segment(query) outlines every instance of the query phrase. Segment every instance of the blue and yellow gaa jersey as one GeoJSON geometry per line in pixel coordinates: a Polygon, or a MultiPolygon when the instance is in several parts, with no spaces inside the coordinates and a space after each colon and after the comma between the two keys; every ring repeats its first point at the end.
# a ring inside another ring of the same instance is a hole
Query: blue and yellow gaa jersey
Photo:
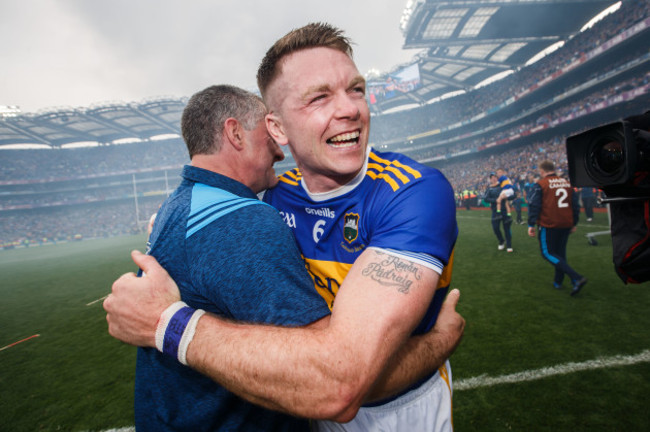
{"type": "Polygon", "coordinates": [[[514,188],[512,183],[508,177],[504,175],[498,178],[499,186],[503,189],[512,189],[514,188]]]}
{"type": "Polygon", "coordinates": [[[453,191],[448,181],[438,170],[420,164],[403,155],[369,150],[366,164],[355,180],[335,191],[319,194],[311,194],[302,186],[300,170],[294,169],[281,175],[279,185],[265,193],[264,200],[278,209],[287,224],[293,231],[307,267],[314,280],[315,287],[331,307],[341,284],[357,257],[368,247],[374,247],[393,250],[403,256],[413,255],[415,261],[425,256],[427,266],[433,268],[441,275],[436,295],[428,313],[416,332],[428,331],[434,323],[450,282],[453,249],[458,232],[455,216],[455,204],[453,191]]]}

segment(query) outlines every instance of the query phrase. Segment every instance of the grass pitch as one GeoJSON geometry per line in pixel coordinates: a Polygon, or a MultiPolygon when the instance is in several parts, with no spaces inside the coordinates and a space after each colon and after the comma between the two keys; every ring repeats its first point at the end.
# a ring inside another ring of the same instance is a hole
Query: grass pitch
{"type": "MultiPolygon", "coordinates": [[[[517,373],[532,374],[543,368],[577,364],[619,356],[635,356],[650,348],[650,284],[624,285],[613,271],[610,236],[598,236],[598,246],[588,245],[585,233],[607,230],[607,214],[598,214],[591,224],[582,222],[568,243],[569,263],[590,279],[580,295],[571,298],[568,280],[562,290],[552,289],[553,268],[541,258],[537,240],[526,236],[526,225],[513,225],[513,253],[498,251],[487,211],[458,210],[459,233],[452,286],[462,291],[458,310],[468,320],[464,339],[451,360],[456,384],[477,378],[477,388],[456,390],[454,397],[454,420],[457,431],[570,431],[647,430],[650,424],[646,401],[650,388],[650,362],[635,360],[626,365],[562,369],[558,374],[534,380],[500,383],[500,377],[517,373]],[[487,385],[493,377],[498,384],[487,385]]],[[[144,235],[0,252],[0,298],[0,348],[37,334],[41,335],[0,351],[0,431],[96,431],[133,425],[133,390],[135,349],[109,337],[100,299],[110,291],[111,282],[124,272],[135,270],[128,253],[133,248],[144,250],[144,235]]]]}
{"type": "Polygon", "coordinates": [[[41,335],[0,352],[0,405],[2,412],[0,426],[1,431],[68,431],[99,430],[133,424],[133,392],[135,349],[109,337],[101,301],[95,301],[110,292],[111,282],[124,272],[133,270],[134,264],[130,262],[129,249],[144,247],[145,237],[124,237],[0,252],[0,272],[3,276],[0,291],[0,345],[4,346],[35,334],[41,335]]]}

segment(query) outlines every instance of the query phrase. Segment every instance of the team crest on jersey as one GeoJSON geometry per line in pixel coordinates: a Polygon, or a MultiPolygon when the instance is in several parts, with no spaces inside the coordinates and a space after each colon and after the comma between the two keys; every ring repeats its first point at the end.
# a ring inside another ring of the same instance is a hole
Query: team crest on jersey
{"type": "Polygon", "coordinates": [[[351,243],[357,239],[358,235],[359,218],[359,214],[353,213],[346,213],[344,219],[344,237],[348,243],[351,243]]]}

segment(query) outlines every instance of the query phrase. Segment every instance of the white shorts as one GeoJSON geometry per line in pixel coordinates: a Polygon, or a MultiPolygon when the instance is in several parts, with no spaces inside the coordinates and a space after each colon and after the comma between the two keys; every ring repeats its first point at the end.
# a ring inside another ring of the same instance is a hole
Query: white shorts
{"type": "Polygon", "coordinates": [[[510,188],[506,188],[508,189],[503,189],[500,194],[500,197],[503,198],[508,198],[514,195],[514,189],[510,188]]]}
{"type": "Polygon", "coordinates": [[[419,387],[386,404],[374,407],[362,407],[354,419],[347,423],[339,423],[328,421],[312,421],[312,432],[368,432],[410,431],[425,432],[453,432],[452,415],[452,376],[449,361],[446,362],[437,373],[419,387]]]}

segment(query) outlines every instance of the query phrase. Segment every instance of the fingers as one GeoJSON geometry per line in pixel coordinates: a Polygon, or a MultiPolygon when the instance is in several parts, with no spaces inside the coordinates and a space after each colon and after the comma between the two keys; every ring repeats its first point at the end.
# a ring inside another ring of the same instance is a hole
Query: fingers
{"type": "MultiPolygon", "coordinates": [[[[153,256],[144,254],[137,250],[131,252],[132,258],[135,263],[143,272],[145,277],[137,278],[136,276],[137,281],[131,281],[127,279],[121,281],[120,279],[114,283],[114,290],[117,283],[124,285],[126,289],[132,289],[137,287],[148,292],[150,303],[161,302],[169,302],[169,304],[180,299],[180,292],[177,285],[167,272],[153,256]]],[[[123,277],[129,276],[125,274],[123,277]]]]}
{"type": "Polygon", "coordinates": [[[120,288],[124,282],[130,279],[137,278],[137,277],[134,273],[130,272],[124,274],[114,281],[111,287],[111,292],[104,300],[102,304],[104,310],[108,313],[112,312],[114,308],[114,304],[116,300],[116,298],[114,294],[118,293],[120,288]]]}
{"type": "Polygon", "coordinates": [[[454,309],[455,309],[458,303],[460,295],[460,291],[457,289],[452,289],[448,294],[444,302],[443,307],[450,307],[454,309]]]}
{"type": "Polygon", "coordinates": [[[136,249],[131,252],[131,256],[135,264],[146,274],[150,276],[157,273],[166,272],[163,267],[159,264],[155,258],[149,255],[144,254],[136,249]]]}
{"type": "MultiPolygon", "coordinates": [[[[102,306],[104,310],[108,313],[111,307],[112,297],[112,296],[110,293],[104,300],[102,303],[102,306]]],[[[107,321],[108,319],[108,314],[107,316],[107,321]]]]}
{"type": "Polygon", "coordinates": [[[136,274],[132,272],[129,272],[124,274],[114,281],[111,288],[111,292],[116,295],[122,287],[126,285],[128,286],[128,281],[138,278],[136,274]]]}
{"type": "Polygon", "coordinates": [[[459,328],[461,332],[465,324],[465,320],[456,310],[460,296],[460,291],[457,289],[452,289],[448,294],[442,306],[441,314],[445,310],[448,316],[453,318],[452,322],[455,322],[459,328]]]}

